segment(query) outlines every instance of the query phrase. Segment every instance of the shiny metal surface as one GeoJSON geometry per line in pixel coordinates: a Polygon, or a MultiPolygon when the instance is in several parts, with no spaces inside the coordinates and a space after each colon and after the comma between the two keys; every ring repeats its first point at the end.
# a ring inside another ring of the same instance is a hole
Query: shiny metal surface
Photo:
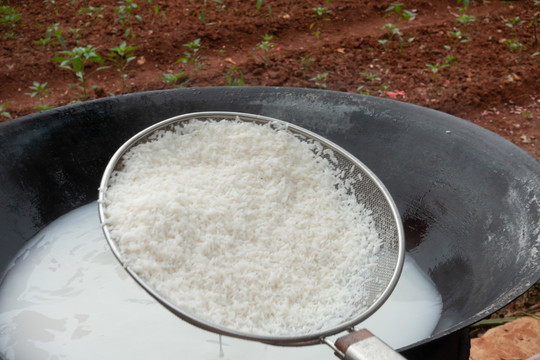
{"type": "Polygon", "coordinates": [[[391,293],[399,278],[404,261],[405,243],[404,234],[398,210],[387,189],[371,170],[346,150],[315,133],[296,125],[278,119],[257,115],[233,112],[199,112],[174,117],[155,124],[138,133],[122,145],[112,157],[104,172],[99,189],[99,214],[105,236],[114,254],[131,276],[147,291],[171,311],[183,319],[195,325],[221,334],[279,345],[303,345],[319,343],[320,339],[342,331],[366,319],[380,307],[391,293]],[[201,319],[169,301],[146,282],[134,271],[126,263],[117,244],[112,238],[107,226],[105,212],[107,204],[105,200],[110,178],[115,170],[121,168],[123,155],[137,144],[152,141],[148,138],[158,130],[170,130],[194,119],[202,121],[215,120],[231,120],[264,124],[269,123],[273,126],[285,127],[303,141],[315,141],[321,144],[324,149],[331,149],[337,160],[336,168],[344,172],[346,178],[361,180],[354,182],[353,191],[358,201],[371,210],[375,225],[382,241],[377,267],[374,271],[376,277],[366,282],[366,296],[359,300],[358,304],[369,304],[364,309],[359,309],[355,317],[337,325],[312,334],[295,336],[260,336],[236,331],[201,319]]]}

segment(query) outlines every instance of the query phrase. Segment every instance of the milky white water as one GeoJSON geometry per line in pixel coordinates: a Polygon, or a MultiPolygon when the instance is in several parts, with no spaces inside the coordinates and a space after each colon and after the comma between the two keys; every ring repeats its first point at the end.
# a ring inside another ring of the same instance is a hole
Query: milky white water
{"type": "MultiPolygon", "coordinates": [[[[121,267],[109,248],[100,228],[96,202],[73,211],[57,220],[42,231],[17,255],[6,271],[0,285],[0,355],[8,360],[19,359],[128,359],[132,360],[153,358],[158,359],[327,359],[332,357],[332,351],[325,345],[301,347],[278,347],[223,336],[221,346],[219,335],[196,328],[183,321],[161,306],[137,284],[121,267]]],[[[394,348],[401,348],[429,336],[437,324],[442,307],[440,296],[430,281],[407,255],[402,276],[389,300],[371,317],[358,327],[366,327],[394,348]]]]}

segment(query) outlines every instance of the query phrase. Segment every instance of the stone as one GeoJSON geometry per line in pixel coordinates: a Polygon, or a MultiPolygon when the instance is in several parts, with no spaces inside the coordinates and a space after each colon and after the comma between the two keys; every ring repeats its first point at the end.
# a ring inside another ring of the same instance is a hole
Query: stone
{"type": "Polygon", "coordinates": [[[478,338],[471,339],[471,343],[470,360],[526,360],[531,358],[540,359],[540,320],[533,317],[523,317],[506,324],[489,330],[482,336],[478,338]]]}

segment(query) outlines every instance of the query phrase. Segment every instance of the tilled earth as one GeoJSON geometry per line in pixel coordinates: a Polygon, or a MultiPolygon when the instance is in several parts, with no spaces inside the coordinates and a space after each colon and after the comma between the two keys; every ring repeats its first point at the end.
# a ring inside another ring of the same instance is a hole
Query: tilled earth
{"type": "MultiPolygon", "coordinates": [[[[438,1],[320,0],[123,0],[117,1],[95,0],[86,1],[72,0],[0,0],[0,121],[7,121],[45,108],[61,106],[72,102],[127,93],[176,87],[215,86],[227,85],[309,87],[386,97],[439,110],[475,123],[506,138],[540,160],[540,44],[538,38],[540,0],[490,1],[442,0],[438,1]]],[[[507,316],[539,304],[538,290],[534,290],[493,316],[507,316]]]]}

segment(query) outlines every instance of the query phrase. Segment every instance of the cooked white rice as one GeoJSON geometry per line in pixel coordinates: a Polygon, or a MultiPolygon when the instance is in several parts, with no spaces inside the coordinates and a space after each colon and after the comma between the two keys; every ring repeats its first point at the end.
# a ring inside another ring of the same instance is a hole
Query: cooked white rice
{"type": "Polygon", "coordinates": [[[105,196],[107,225],[113,240],[118,244],[126,264],[168,300],[200,318],[239,331],[253,334],[290,336],[308,334],[339,324],[362,311],[363,285],[376,261],[380,242],[369,213],[347,190],[352,184],[341,181],[342,173],[333,167],[327,156],[323,159],[321,144],[302,141],[286,129],[235,121],[199,121],[195,120],[173,131],[160,131],[148,142],[132,148],[124,157],[124,169],[113,174],[105,196]]]}

